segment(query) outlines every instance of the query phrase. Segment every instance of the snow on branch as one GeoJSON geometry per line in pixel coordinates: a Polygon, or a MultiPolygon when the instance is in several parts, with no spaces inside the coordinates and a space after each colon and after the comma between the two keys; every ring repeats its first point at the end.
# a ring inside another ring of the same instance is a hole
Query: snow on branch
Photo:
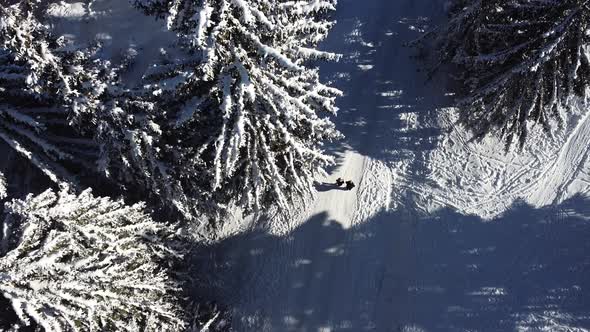
{"type": "Polygon", "coordinates": [[[122,202],[93,196],[89,189],[76,196],[63,191],[56,194],[49,190],[35,197],[29,195],[25,200],[14,200],[6,204],[7,216],[4,221],[3,244],[10,244],[6,254],[0,257],[0,292],[9,300],[23,324],[28,325],[33,320],[47,331],[177,331],[184,327],[182,311],[174,298],[177,294],[179,285],[171,278],[166,267],[170,260],[180,256],[182,252],[169,245],[174,238],[172,229],[165,225],[154,222],[144,213],[142,204],[127,206],[122,202]]]}
{"type": "Polygon", "coordinates": [[[77,145],[79,126],[99,104],[99,97],[107,87],[105,81],[110,76],[106,63],[91,59],[92,50],[76,50],[71,48],[63,38],[56,38],[49,33],[48,28],[37,19],[38,3],[34,1],[21,1],[13,6],[0,6],[0,138],[44,172],[54,181],[59,183],[64,180],[74,182],[74,176],[67,171],[67,165],[74,163],[84,163],[89,155],[75,156],[85,148],[77,145]]]}
{"type": "Polygon", "coordinates": [[[209,302],[205,303],[193,303],[191,306],[191,319],[186,332],[219,332],[231,330],[231,316],[228,310],[219,308],[214,302],[209,302]]]}
{"type": "Polygon", "coordinates": [[[531,129],[538,124],[547,133],[563,125],[565,114],[572,108],[571,99],[577,96],[585,100],[590,76],[590,57],[588,50],[590,43],[590,10],[586,0],[452,0],[450,6],[450,18],[448,23],[437,31],[436,45],[439,64],[454,64],[460,73],[456,77],[463,87],[463,99],[458,103],[462,109],[460,121],[481,137],[489,133],[497,133],[505,139],[508,149],[515,140],[522,148],[531,129]]]}
{"type": "MultiPolygon", "coordinates": [[[[196,56],[193,63],[180,65],[158,75],[168,82],[174,77],[182,78],[171,94],[165,93],[157,104],[164,104],[168,113],[173,114],[174,129],[163,128],[162,138],[167,141],[177,140],[174,150],[178,161],[193,172],[184,178],[199,177],[198,183],[216,201],[223,202],[234,201],[247,208],[259,208],[276,201],[284,207],[292,193],[309,192],[315,174],[333,160],[322,151],[323,144],[340,137],[329,117],[336,114],[335,98],[341,94],[339,90],[320,84],[318,70],[310,66],[310,61],[319,59],[338,60],[338,55],[318,50],[316,45],[325,38],[333,23],[327,17],[335,8],[335,0],[306,0],[285,2],[270,0],[213,0],[193,1],[135,0],[135,5],[146,13],[167,20],[169,28],[176,31],[186,51],[196,56]]],[[[154,79],[149,86],[155,91],[163,91],[162,80],[154,79]]]]}
{"type": "Polygon", "coordinates": [[[198,170],[194,162],[182,158],[183,147],[175,145],[182,136],[172,129],[177,120],[170,121],[152,99],[153,95],[140,92],[127,91],[107,102],[94,114],[96,123],[95,140],[99,147],[99,156],[96,166],[99,172],[128,190],[138,189],[145,193],[143,197],[156,205],[160,209],[173,216],[178,216],[194,221],[201,217],[199,209],[204,205],[202,199],[204,194],[196,178],[202,172],[198,170]],[[168,136],[164,138],[163,126],[171,126],[168,136]],[[167,144],[168,139],[171,143],[167,144]]]}
{"type": "Polygon", "coordinates": [[[0,173],[0,199],[3,199],[7,197],[7,187],[6,180],[3,173],[1,171],[0,173]]]}

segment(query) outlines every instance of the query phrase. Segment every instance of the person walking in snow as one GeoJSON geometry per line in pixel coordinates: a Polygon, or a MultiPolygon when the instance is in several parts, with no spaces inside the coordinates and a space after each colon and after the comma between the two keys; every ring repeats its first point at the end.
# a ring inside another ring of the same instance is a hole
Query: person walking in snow
{"type": "Polygon", "coordinates": [[[350,190],[354,188],[355,186],[354,182],[350,180],[348,181],[346,181],[346,190],[350,190]]]}
{"type": "Polygon", "coordinates": [[[339,187],[343,185],[341,184],[344,184],[344,180],[343,179],[339,177],[336,181],[336,185],[339,187]]]}

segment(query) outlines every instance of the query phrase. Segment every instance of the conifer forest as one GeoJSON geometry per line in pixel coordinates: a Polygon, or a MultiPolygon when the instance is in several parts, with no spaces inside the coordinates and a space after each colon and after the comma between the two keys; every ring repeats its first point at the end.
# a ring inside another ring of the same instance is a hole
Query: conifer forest
{"type": "Polygon", "coordinates": [[[0,0],[0,332],[103,332],[348,331],[419,332],[470,331],[590,331],[590,0],[0,0]]]}

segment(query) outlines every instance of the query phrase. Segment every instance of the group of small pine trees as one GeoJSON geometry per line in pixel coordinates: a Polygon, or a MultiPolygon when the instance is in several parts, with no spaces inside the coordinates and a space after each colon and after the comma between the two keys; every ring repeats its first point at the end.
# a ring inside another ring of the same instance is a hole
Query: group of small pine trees
{"type": "Polygon", "coordinates": [[[0,174],[0,199],[5,204],[0,223],[0,299],[9,301],[17,319],[8,326],[0,320],[0,329],[15,331],[30,325],[50,331],[195,331],[221,328],[220,314],[213,305],[187,305],[182,295],[183,283],[177,272],[188,247],[184,225],[192,223],[197,230],[210,223],[208,216],[220,216],[228,206],[237,206],[249,212],[273,205],[285,206],[293,196],[310,191],[314,175],[333,160],[321,150],[324,143],[341,137],[328,117],[336,113],[335,99],[341,92],[320,82],[318,70],[309,64],[315,59],[337,60],[337,55],[315,49],[331,28],[330,12],[334,10],[335,0],[297,0],[293,1],[257,0],[131,0],[131,4],[146,15],[162,20],[177,36],[182,57],[170,59],[165,56],[146,73],[138,86],[128,87],[120,80],[123,69],[100,57],[101,43],[78,45],[64,36],[54,35],[44,16],[48,1],[24,0],[0,2],[0,139],[53,182],[56,188],[21,199],[12,198],[11,178],[19,174],[0,174]],[[121,200],[94,196],[88,186],[97,183],[113,189],[114,195],[148,202],[128,206],[121,200]]]}
{"type": "Polygon", "coordinates": [[[448,4],[450,18],[446,24],[427,34],[435,37],[434,45],[437,65],[449,65],[460,88],[460,122],[472,130],[477,138],[494,132],[502,137],[508,149],[514,142],[522,148],[531,130],[537,125],[549,135],[555,129],[563,126],[565,115],[578,100],[585,101],[590,80],[590,2],[586,0],[450,0],[448,4]]]}

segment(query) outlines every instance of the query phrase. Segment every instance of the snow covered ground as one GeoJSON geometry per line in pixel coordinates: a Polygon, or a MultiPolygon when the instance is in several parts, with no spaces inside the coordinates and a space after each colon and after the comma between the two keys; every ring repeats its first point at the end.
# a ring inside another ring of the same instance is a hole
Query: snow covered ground
{"type": "Polygon", "coordinates": [[[481,142],[469,142],[469,133],[453,126],[455,110],[448,109],[441,112],[439,119],[441,127],[447,132],[438,147],[428,157],[429,181],[418,190],[423,197],[422,202],[426,206],[430,200],[429,208],[434,209],[446,206],[451,206],[466,213],[474,214],[487,218],[493,217],[505,211],[517,200],[523,200],[537,208],[558,203],[577,194],[587,194],[590,189],[589,173],[590,112],[584,109],[578,109],[569,120],[564,130],[557,133],[553,140],[544,139],[542,134],[534,135],[524,151],[513,151],[505,154],[502,144],[498,139],[490,137],[481,142]]]}
{"type": "Polygon", "coordinates": [[[170,50],[175,40],[175,34],[168,30],[163,20],[156,21],[153,17],[148,17],[132,7],[128,0],[100,0],[82,1],[70,0],[68,1],[49,1],[47,12],[54,32],[67,37],[72,42],[83,45],[99,42],[101,46],[101,58],[111,61],[115,65],[120,65],[124,61],[130,63],[129,70],[123,73],[123,80],[131,86],[135,85],[146,71],[159,57],[161,49],[170,50]]]}
{"type": "Polygon", "coordinates": [[[288,219],[261,220],[247,232],[239,232],[230,224],[226,238],[209,250],[217,265],[204,268],[220,278],[220,288],[214,295],[234,308],[234,327],[239,331],[588,331],[590,325],[590,246],[586,240],[590,234],[589,166],[590,116],[581,108],[569,119],[565,129],[550,141],[534,136],[525,151],[505,153],[503,143],[494,138],[472,143],[468,132],[454,125],[455,111],[450,107],[452,100],[441,77],[428,83],[413,52],[402,45],[418,36],[434,20],[444,19],[443,1],[421,0],[340,0],[337,17],[338,23],[323,47],[345,55],[340,63],[322,65],[324,75],[347,94],[341,99],[338,126],[348,138],[332,149],[340,158],[327,179],[318,179],[316,199],[304,202],[287,213],[288,219]],[[339,176],[357,182],[355,190],[346,192],[330,184],[339,176]]]}
{"type": "MultiPolygon", "coordinates": [[[[525,151],[505,153],[503,143],[493,138],[471,143],[469,133],[454,125],[455,116],[443,78],[428,82],[411,50],[403,46],[435,21],[444,19],[443,0],[340,0],[336,18],[338,22],[322,48],[344,54],[343,61],[322,65],[323,75],[347,94],[338,102],[341,110],[335,121],[348,138],[330,148],[338,157],[337,166],[329,170],[329,178],[318,179],[316,199],[303,202],[285,213],[289,217],[256,221],[250,229],[229,223],[225,238],[202,253],[211,260],[202,273],[212,275],[221,286],[210,295],[233,308],[235,330],[242,331],[574,331],[590,331],[590,193],[590,114],[581,108],[551,142],[534,136],[525,151]],[[358,186],[349,193],[331,185],[337,177],[353,180],[358,186]]],[[[163,48],[168,48],[173,37],[159,23],[132,10],[126,1],[98,0],[89,2],[69,1],[53,5],[54,29],[68,32],[75,41],[102,41],[105,55],[117,64],[126,57],[141,53],[126,76],[130,83],[137,81],[163,48]]]]}

